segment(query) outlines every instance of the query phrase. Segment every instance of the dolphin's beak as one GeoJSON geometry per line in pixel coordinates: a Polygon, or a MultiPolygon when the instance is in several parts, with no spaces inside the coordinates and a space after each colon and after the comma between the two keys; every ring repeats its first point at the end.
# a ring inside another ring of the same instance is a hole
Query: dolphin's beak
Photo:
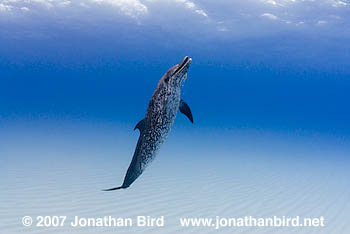
{"type": "Polygon", "coordinates": [[[181,63],[180,63],[178,67],[174,73],[175,74],[183,70],[183,68],[184,68],[190,64],[192,60],[192,59],[187,56],[185,56],[181,63]]]}

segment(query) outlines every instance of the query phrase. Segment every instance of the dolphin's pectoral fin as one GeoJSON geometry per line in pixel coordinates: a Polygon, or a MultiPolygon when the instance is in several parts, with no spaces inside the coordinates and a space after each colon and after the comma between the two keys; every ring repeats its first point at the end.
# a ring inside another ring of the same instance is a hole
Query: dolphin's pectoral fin
{"type": "Polygon", "coordinates": [[[193,118],[192,113],[189,106],[188,105],[188,104],[181,99],[179,108],[180,112],[187,116],[189,120],[193,123],[193,118]]]}
{"type": "Polygon", "coordinates": [[[139,129],[141,133],[143,132],[145,124],[144,121],[144,119],[143,119],[139,121],[135,127],[134,130],[139,129]]]}

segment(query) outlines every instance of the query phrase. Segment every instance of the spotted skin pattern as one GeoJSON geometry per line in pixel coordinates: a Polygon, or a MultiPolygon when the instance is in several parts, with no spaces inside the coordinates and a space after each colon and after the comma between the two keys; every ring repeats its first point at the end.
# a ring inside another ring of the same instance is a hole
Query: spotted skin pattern
{"type": "Polygon", "coordinates": [[[174,83],[176,82],[168,81],[174,84],[165,84],[163,80],[155,91],[151,99],[146,115],[145,121],[149,123],[142,134],[143,140],[141,147],[141,171],[143,171],[147,166],[155,157],[158,150],[161,145],[166,139],[170,131],[175,119],[177,112],[179,108],[181,93],[181,85],[174,83]]]}
{"type": "Polygon", "coordinates": [[[187,77],[187,72],[192,59],[186,56],[181,63],[170,68],[163,76],[160,80],[150,100],[142,126],[140,130],[140,134],[132,161],[128,169],[122,186],[106,190],[107,191],[120,189],[129,187],[143,172],[148,165],[154,160],[160,147],[166,139],[174,122],[176,115],[180,105],[181,97],[181,90],[184,81],[187,77]]]}

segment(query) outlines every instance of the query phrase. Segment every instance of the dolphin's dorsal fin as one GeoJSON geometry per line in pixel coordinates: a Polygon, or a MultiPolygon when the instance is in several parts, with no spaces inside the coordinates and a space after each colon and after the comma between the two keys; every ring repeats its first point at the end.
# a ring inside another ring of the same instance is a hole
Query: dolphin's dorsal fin
{"type": "Polygon", "coordinates": [[[140,132],[142,133],[145,127],[145,123],[143,122],[145,122],[143,118],[142,120],[139,121],[136,125],[134,129],[134,130],[139,129],[140,132]]]}
{"type": "Polygon", "coordinates": [[[188,105],[188,104],[181,99],[179,108],[180,112],[187,116],[189,120],[193,123],[193,118],[192,113],[189,106],[188,105]]]}

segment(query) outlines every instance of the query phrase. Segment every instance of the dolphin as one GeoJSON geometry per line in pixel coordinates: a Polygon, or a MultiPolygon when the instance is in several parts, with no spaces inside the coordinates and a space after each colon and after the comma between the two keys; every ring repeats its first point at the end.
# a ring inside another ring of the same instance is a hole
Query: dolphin
{"type": "Polygon", "coordinates": [[[148,165],[153,161],[160,147],[166,139],[174,122],[178,109],[182,113],[187,116],[189,120],[193,123],[193,117],[190,108],[186,102],[181,99],[181,89],[185,80],[187,79],[187,72],[191,63],[192,59],[186,56],[181,63],[173,66],[162,76],[150,100],[145,116],[145,118],[138,122],[134,129],[134,130],[138,129],[140,134],[133,157],[125,176],[123,184],[121,186],[104,190],[102,191],[109,191],[128,188],[143,172],[148,165]]]}

